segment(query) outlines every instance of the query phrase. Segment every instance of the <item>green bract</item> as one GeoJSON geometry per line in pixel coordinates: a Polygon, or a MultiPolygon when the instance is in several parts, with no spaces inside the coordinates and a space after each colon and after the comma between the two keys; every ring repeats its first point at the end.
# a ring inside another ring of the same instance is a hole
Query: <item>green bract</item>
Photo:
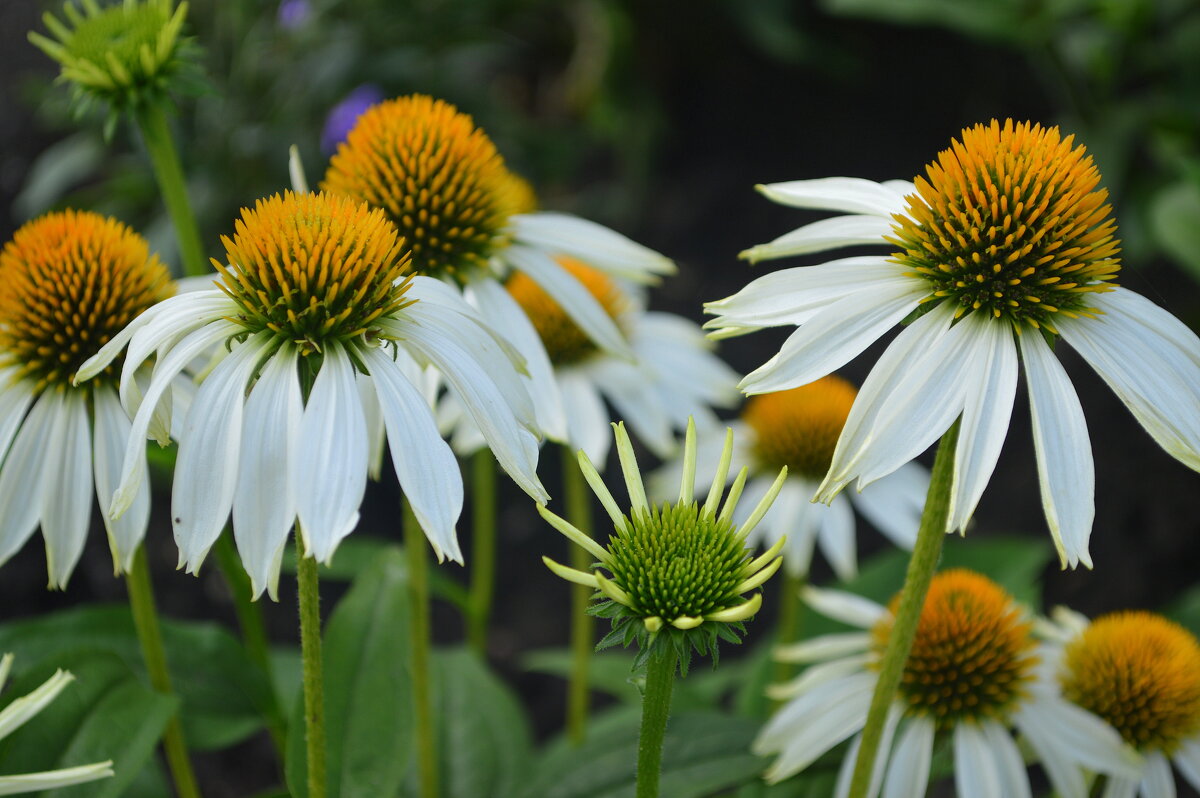
{"type": "Polygon", "coordinates": [[[732,519],[746,479],[746,467],[738,474],[722,507],[721,499],[732,455],[732,430],[727,431],[722,458],[706,500],[702,504],[694,499],[696,448],[694,423],[689,422],[685,444],[684,471],[678,501],[649,506],[631,443],[622,423],[614,425],[618,452],[632,506],[627,514],[622,513],[585,453],[578,454],[580,469],[615,525],[607,549],[543,506],[538,508],[543,517],[567,537],[598,559],[591,573],[569,568],[544,557],[544,562],[563,579],[596,588],[602,601],[591,608],[592,614],[613,619],[613,628],[598,647],[637,641],[640,649],[636,664],[640,666],[661,646],[672,646],[679,656],[681,671],[685,673],[692,650],[715,655],[718,637],[737,644],[744,622],[761,607],[761,593],[745,598],[779,569],[784,538],[757,559],[745,545],[746,538],[773,502],[788,471],[784,467],[770,490],[740,527],[732,519]]]}

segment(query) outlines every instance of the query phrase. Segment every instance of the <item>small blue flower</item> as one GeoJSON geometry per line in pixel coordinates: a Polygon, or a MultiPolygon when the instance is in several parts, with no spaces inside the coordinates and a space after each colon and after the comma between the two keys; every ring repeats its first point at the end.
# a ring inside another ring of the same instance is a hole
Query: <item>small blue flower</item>
{"type": "Polygon", "coordinates": [[[374,84],[363,84],[356,88],[339,103],[333,107],[326,118],[322,133],[321,142],[322,151],[327,154],[332,154],[346,137],[362,113],[384,99],[383,89],[374,84]]]}
{"type": "Polygon", "coordinates": [[[305,25],[311,16],[311,6],[308,0],[282,0],[277,10],[277,23],[286,30],[297,30],[305,25]]]}

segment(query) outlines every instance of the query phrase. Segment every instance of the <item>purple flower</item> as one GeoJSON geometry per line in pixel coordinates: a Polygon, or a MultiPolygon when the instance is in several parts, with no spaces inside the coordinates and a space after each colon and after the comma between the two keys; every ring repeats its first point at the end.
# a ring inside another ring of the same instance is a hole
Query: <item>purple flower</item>
{"type": "Polygon", "coordinates": [[[277,10],[277,23],[286,30],[295,30],[303,26],[309,18],[311,13],[310,3],[306,0],[282,0],[277,10]]]}
{"type": "Polygon", "coordinates": [[[326,118],[322,133],[321,142],[322,151],[328,155],[334,153],[337,147],[347,136],[361,114],[384,99],[383,89],[374,84],[363,84],[356,88],[340,102],[332,108],[326,118]]]}

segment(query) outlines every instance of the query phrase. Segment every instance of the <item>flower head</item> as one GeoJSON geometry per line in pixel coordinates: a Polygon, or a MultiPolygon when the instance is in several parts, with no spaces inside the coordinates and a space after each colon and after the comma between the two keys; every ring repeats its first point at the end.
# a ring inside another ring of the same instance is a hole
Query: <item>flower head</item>
{"type": "Polygon", "coordinates": [[[174,87],[192,89],[198,83],[199,71],[195,56],[197,47],[181,33],[189,5],[185,1],[175,6],[175,0],[128,0],[103,7],[95,0],[67,0],[63,7],[64,22],[48,12],[42,18],[53,39],[32,31],[29,40],[61,65],[60,80],[72,84],[76,102],[103,101],[115,112],[156,101],[174,87]]]}
{"type": "MultiPolygon", "coordinates": [[[[952,743],[957,796],[1029,795],[1029,780],[1012,729],[1023,736],[1060,796],[1086,797],[1085,768],[1123,777],[1135,772],[1141,761],[1102,720],[1063,701],[1039,661],[1031,620],[1002,588],[981,574],[956,568],[934,575],[918,622],[912,650],[887,717],[869,795],[924,795],[930,778],[932,751],[939,738],[952,743]]],[[[818,612],[863,631],[826,635],[776,650],[777,659],[812,666],[788,684],[772,686],[768,694],[787,702],[764,728],[753,746],[761,754],[779,754],[766,776],[774,782],[801,771],[831,748],[862,730],[899,598],[888,609],[857,595],[807,588],[803,598],[818,612]]],[[[835,795],[846,796],[859,745],[857,735],[844,759],[835,795]]]]}
{"type": "MultiPolygon", "coordinates": [[[[597,588],[604,600],[591,612],[614,619],[612,630],[599,646],[639,641],[638,664],[646,661],[657,646],[674,646],[684,674],[693,648],[702,654],[712,651],[715,657],[717,638],[738,642],[736,631],[742,631],[741,623],[755,614],[761,605],[760,592],[746,600],[745,594],[758,588],[779,569],[781,543],[756,559],[744,541],[772,503],[787,472],[783,468],[772,490],[761,499],[746,522],[737,526],[732,517],[745,483],[746,469],[742,470],[722,507],[725,473],[719,474],[702,505],[694,497],[696,435],[694,424],[689,424],[685,441],[685,468],[677,500],[649,505],[630,439],[622,424],[614,424],[618,452],[631,505],[629,513],[622,513],[586,454],[579,452],[579,466],[613,522],[615,528],[605,548],[541,505],[538,512],[567,538],[594,555],[598,562],[591,574],[568,568],[544,557],[547,567],[566,580],[597,588]]],[[[729,430],[719,471],[728,470],[732,451],[732,434],[729,430]]]]}
{"type": "MultiPolygon", "coordinates": [[[[0,775],[0,796],[36,792],[85,783],[114,776],[113,761],[108,761],[36,773],[12,775],[0,775]]],[[[52,702],[74,679],[72,673],[57,670],[51,678],[30,693],[14,700],[0,712],[0,740],[13,733],[52,702]]],[[[4,687],[9,675],[14,656],[10,653],[0,657],[0,690],[4,687]]]]}
{"type": "Polygon", "coordinates": [[[1098,173],[1084,148],[1052,128],[1009,121],[967,128],[914,183],[836,178],[790,182],[759,187],[771,199],[794,206],[842,211],[845,215],[816,222],[742,254],[751,261],[866,244],[889,246],[894,255],[854,257],[766,274],[732,297],[708,305],[715,337],[737,335],[772,326],[799,325],[778,354],[743,380],[742,388],[753,394],[784,390],[812,382],[848,362],[896,324],[907,322],[863,385],[849,415],[817,498],[829,502],[853,480],[860,489],[910,461],[961,418],[946,531],[965,530],[996,464],[1011,414],[1022,360],[1028,384],[1042,501],[1050,531],[1064,565],[1091,564],[1087,546],[1094,514],[1094,472],[1084,417],[1077,396],[1050,345],[1059,337],[1078,351],[1117,393],[1152,436],[1174,457],[1200,471],[1200,420],[1188,410],[1200,403],[1200,339],[1178,320],[1140,296],[1117,286],[1119,241],[1098,173]]]}
{"type": "MultiPolygon", "coordinates": [[[[175,289],[162,262],[150,252],[145,240],[118,221],[92,213],[69,210],[47,214],[22,226],[0,252],[0,458],[0,503],[15,510],[0,515],[0,563],[17,551],[40,525],[45,539],[51,587],[64,587],[81,555],[91,517],[93,494],[105,501],[120,472],[119,450],[130,425],[115,393],[118,363],[98,372],[96,382],[75,388],[72,383],[82,365],[152,304],[170,296],[175,289]]],[[[117,571],[126,570],[147,528],[149,490],[139,490],[131,498],[133,509],[122,521],[105,521],[117,571]]],[[[144,458],[130,465],[144,471],[144,458]]]]}
{"type": "Polygon", "coordinates": [[[103,370],[126,345],[129,349],[121,376],[122,396],[134,414],[122,475],[108,513],[121,518],[143,478],[131,465],[141,456],[148,427],[170,379],[195,357],[217,351],[217,362],[205,375],[178,433],[180,445],[172,497],[172,519],[182,567],[197,570],[232,510],[235,538],[256,592],[275,592],[283,547],[292,526],[297,525],[306,553],[326,562],[356,523],[374,450],[381,458],[386,434],[399,481],[438,556],[462,560],[454,527],[462,505],[462,480],[454,457],[438,432],[421,384],[423,368],[436,367],[510,475],[535,499],[547,498],[536,475],[537,447],[530,400],[518,378],[521,357],[486,325],[458,294],[439,282],[407,274],[408,253],[400,234],[382,212],[343,195],[284,193],[244,209],[233,236],[225,238],[226,256],[214,288],[192,292],[155,305],[114,338],[78,372],[82,381],[103,370]],[[136,403],[130,393],[132,368],[156,351],[159,358],[144,396],[136,403]]]}

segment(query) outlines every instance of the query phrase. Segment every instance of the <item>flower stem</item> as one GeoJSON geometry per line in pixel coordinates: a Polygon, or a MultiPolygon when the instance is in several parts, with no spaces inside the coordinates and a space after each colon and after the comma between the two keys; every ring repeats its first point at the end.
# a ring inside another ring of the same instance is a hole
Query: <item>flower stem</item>
{"type": "Polygon", "coordinates": [[[283,757],[286,752],[286,728],[281,709],[277,703],[265,625],[260,605],[253,601],[251,585],[231,538],[226,530],[217,540],[214,549],[218,565],[233,596],[235,613],[237,617],[244,648],[252,662],[260,668],[267,681],[270,702],[266,709],[268,730],[279,756],[283,757]]]}
{"type": "Polygon", "coordinates": [[[431,643],[430,606],[427,541],[409,503],[406,499],[403,503],[402,525],[408,563],[411,610],[409,627],[410,635],[410,672],[413,690],[413,701],[417,726],[417,757],[421,798],[438,798],[438,763],[432,701],[432,686],[430,674],[431,643]]]}
{"type": "MultiPolygon", "coordinates": [[[[155,691],[169,696],[173,694],[149,570],[144,546],[139,545],[126,581],[133,621],[152,686],[155,691]]],[[[198,798],[201,794],[189,758],[179,714],[177,712],[169,721],[163,735],[163,747],[177,795],[181,798],[198,798]]]]}
{"type": "Polygon", "coordinates": [[[308,798],[325,798],[327,791],[326,745],[323,670],[318,565],[314,558],[301,551],[298,559],[297,572],[301,641],[305,730],[307,761],[307,782],[308,798]]]}
{"type": "MultiPolygon", "coordinates": [[[[587,613],[593,590],[584,585],[571,584],[571,663],[568,682],[567,711],[567,736],[573,744],[578,745],[585,740],[590,698],[589,679],[590,660],[595,644],[594,617],[587,613]]],[[[592,536],[591,504],[585,480],[569,447],[563,447],[562,469],[567,520],[587,536],[592,536]]],[[[580,546],[570,545],[570,567],[586,572],[591,572],[592,557],[580,546]]]]}
{"type": "MultiPolygon", "coordinates": [[[[807,582],[807,576],[795,576],[785,570],[781,586],[781,592],[775,645],[780,646],[787,645],[798,639],[802,621],[802,605],[799,594],[807,582]]],[[[778,683],[785,682],[792,677],[794,669],[790,663],[775,662],[774,681],[778,683]]]]}
{"type": "Polygon", "coordinates": [[[468,606],[468,640],[472,649],[482,656],[486,656],[488,625],[494,590],[496,563],[496,474],[493,456],[489,448],[482,448],[472,457],[472,480],[473,504],[472,511],[473,533],[473,545],[468,606]]]}
{"type": "Polygon", "coordinates": [[[197,224],[188,198],[185,179],[164,110],[161,103],[145,103],[139,107],[135,117],[144,140],[168,213],[176,230],[185,276],[199,276],[209,273],[197,224]]]}
{"type": "Polygon", "coordinates": [[[896,692],[910,651],[929,586],[940,556],[948,517],[954,467],[954,455],[960,424],[956,421],[944,435],[938,449],[916,541],[907,570],[899,604],[879,671],[879,679],[873,694],[849,790],[849,798],[865,798],[869,787],[887,713],[896,692]]]}
{"type": "Polygon", "coordinates": [[[663,742],[669,715],[677,658],[674,648],[668,645],[661,647],[660,652],[652,656],[648,664],[646,682],[642,702],[642,720],[638,743],[638,755],[636,775],[636,798],[657,798],[659,791],[663,742]]]}

